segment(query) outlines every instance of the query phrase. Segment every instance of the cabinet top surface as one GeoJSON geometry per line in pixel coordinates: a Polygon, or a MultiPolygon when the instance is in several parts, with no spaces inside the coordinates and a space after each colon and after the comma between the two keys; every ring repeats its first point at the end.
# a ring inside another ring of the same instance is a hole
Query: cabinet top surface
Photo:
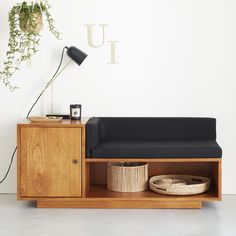
{"type": "Polygon", "coordinates": [[[40,127],[44,126],[42,127],[81,127],[85,125],[89,119],[89,117],[83,117],[80,121],[65,119],[64,119],[59,122],[31,122],[31,121],[26,119],[21,122],[18,123],[18,126],[28,126],[33,127],[33,126],[37,127],[41,126],[40,127]]]}

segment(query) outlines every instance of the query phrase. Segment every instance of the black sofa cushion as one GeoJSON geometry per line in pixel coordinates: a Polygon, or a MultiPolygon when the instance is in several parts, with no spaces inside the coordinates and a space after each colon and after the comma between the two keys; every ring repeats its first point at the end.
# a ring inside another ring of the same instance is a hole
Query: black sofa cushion
{"type": "Polygon", "coordinates": [[[166,157],[204,157],[222,157],[222,150],[216,142],[216,118],[201,118],[195,117],[191,118],[181,117],[114,117],[94,117],[89,119],[86,125],[86,157],[98,157],[121,158],[130,157],[143,158],[147,157],[151,158],[166,157]]]}
{"type": "Polygon", "coordinates": [[[166,158],[191,158],[197,158],[222,157],[222,151],[216,141],[102,141],[91,153],[91,157],[103,158],[166,158]]]}
{"type": "Polygon", "coordinates": [[[100,122],[100,139],[103,140],[159,140],[163,141],[178,140],[216,140],[216,120],[213,118],[186,118],[172,117],[174,118],[166,117],[162,117],[158,118],[152,117],[134,117],[136,118],[128,117],[103,117],[99,118],[100,122]]]}

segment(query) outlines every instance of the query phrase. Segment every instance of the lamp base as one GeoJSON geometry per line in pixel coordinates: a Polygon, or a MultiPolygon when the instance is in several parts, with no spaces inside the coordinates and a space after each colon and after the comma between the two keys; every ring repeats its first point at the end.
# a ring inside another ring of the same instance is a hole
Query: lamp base
{"type": "Polygon", "coordinates": [[[50,117],[48,116],[59,117],[63,117],[63,119],[70,119],[70,115],[68,114],[48,114],[45,116],[50,117]]]}

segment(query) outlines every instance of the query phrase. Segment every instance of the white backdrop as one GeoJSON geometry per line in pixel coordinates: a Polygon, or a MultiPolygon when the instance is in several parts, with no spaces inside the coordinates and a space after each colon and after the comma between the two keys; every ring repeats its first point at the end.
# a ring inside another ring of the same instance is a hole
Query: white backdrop
{"type": "MultiPolygon", "coordinates": [[[[236,178],[236,151],[235,147],[236,119],[236,65],[236,0],[201,0],[197,1],[181,0],[131,0],[127,1],[111,0],[62,0],[60,1],[50,1],[56,24],[63,33],[63,39],[58,42],[47,30],[46,24],[43,30],[40,51],[33,59],[31,63],[26,64],[13,80],[21,89],[13,93],[9,92],[0,81],[0,108],[1,114],[0,131],[0,178],[4,175],[9,163],[10,157],[16,143],[16,123],[23,119],[27,111],[45,83],[54,72],[58,64],[62,47],[66,45],[74,45],[85,51],[89,55],[80,68],[74,62],[61,76],[55,84],[54,108],[56,112],[68,113],[69,104],[76,103],[83,104],[83,116],[208,116],[217,118],[218,134],[218,141],[223,149],[223,193],[236,194],[236,185],[232,185],[232,181],[236,178]],[[95,24],[94,39],[96,43],[100,43],[102,36],[99,24],[107,24],[104,45],[98,48],[88,46],[86,24],[95,24]],[[110,51],[109,40],[117,40],[117,60],[120,64],[108,64],[110,57],[110,51]]],[[[15,0],[2,0],[0,4],[0,69],[4,59],[8,37],[8,28],[7,15],[15,0]]],[[[16,192],[16,169],[15,162],[8,178],[0,187],[0,193],[16,192]]],[[[50,92],[48,92],[39,103],[32,114],[37,115],[42,115],[50,111],[50,92]]]]}

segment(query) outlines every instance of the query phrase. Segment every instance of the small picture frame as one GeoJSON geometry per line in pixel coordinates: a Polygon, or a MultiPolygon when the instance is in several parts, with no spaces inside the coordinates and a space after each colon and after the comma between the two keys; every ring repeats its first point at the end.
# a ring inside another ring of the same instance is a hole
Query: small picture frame
{"type": "Polygon", "coordinates": [[[82,106],[81,104],[71,104],[70,107],[70,119],[73,120],[81,120],[82,106]]]}

